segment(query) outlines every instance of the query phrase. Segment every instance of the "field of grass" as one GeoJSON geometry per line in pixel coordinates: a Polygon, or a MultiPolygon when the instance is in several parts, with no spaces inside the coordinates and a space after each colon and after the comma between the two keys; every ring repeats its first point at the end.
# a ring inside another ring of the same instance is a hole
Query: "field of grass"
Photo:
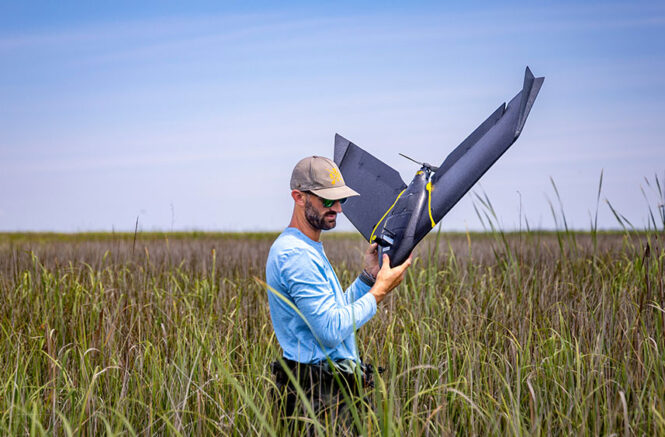
{"type": "MultiPolygon", "coordinates": [[[[418,249],[419,256],[403,284],[381,305],[376,316],[357,334],[361,355],[388,370],[377,378],[373,396],[374,410],[359,419],[365,433],[373,435],[524,435],[665,435],[665,254],[662,231],[606,233],[532,232],[431,235],[418,249]]],[[[0,240],[0,435],[213,435],[282,434],[269,393],[272,382],[268,364],[281,354],[271,326],[265,287],[261,285],[268,248],[276,235],[172,234],[132,234],[2,234],[0,240]]],[[[325,249],[344,286],[359,273],[364,242],[356,235],[335,235],[324,239],[325,249]]],[[[314,428],[321,436],[333,432],[326,423],[314,428]]]]}

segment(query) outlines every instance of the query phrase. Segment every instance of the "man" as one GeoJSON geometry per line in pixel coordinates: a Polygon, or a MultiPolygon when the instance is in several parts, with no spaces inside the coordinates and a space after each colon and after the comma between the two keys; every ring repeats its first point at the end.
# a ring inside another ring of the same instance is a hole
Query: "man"
{"type": "MultiPolygon", "coordinates": [[[[364,256],[364,270],[344,293],[320,241],[321,231],[334,228],[345,198],[360,195],[346,185],[337,165],[330,159],[314,156],[301,160],[294,168],[291,179],[291,195],[295,203],[290,224],[272,245],[267,261],[266,275],[271,318],[277,339],[283,350],[283,360],[272,364],[279,390],[288,388],[283,412],[288,416],[293,415],[297,396],[288,372],[295,376],[317,413],[329,407],[334,398],[339,398],[339,377],[332,375],[336,372],[353,374],[357,367],[367,369],[360,361],[355,340],[355,331],[365,324],[376,312],[378,303],[403,280],[404,275],[411,262],[410,258],[402,265],[391,268],[386,254],[381,270],[378,265],[376,244],[370,245],[364,256]],[[334,363],[333,369],[328,365],[334,363]]],[[[371,380],[371,366],[369,372],[365,377],[371,380]]]]}

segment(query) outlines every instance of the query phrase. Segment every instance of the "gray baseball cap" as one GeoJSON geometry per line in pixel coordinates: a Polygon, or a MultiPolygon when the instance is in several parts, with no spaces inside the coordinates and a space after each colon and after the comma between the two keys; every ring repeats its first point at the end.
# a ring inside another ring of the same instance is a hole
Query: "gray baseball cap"
{"type": "Polygon", "coordinates": [[[312,156],[302,159],[295,167],[291,176],[290,186],[292,190],[309,191],[325,199],[336,200],[359,195],[358,193],[346,185],[339,169],[335,162],[327,158],[318,156],[312,156]]]}

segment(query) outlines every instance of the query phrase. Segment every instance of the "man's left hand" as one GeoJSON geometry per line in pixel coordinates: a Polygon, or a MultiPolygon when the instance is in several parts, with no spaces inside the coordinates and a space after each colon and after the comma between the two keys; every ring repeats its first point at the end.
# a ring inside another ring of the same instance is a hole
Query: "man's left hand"
{"type": "Polygon", "coordinates": [[[376,279],[379,269],[378,254],[378,243],[371,243],[367,249],[364,254],[364,269],[376,279]]]}

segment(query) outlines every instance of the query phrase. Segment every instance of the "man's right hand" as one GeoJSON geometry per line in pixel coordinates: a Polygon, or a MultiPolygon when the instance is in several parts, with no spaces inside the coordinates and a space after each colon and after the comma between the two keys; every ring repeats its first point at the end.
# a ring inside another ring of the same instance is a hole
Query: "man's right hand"
{"type": "Polygon", "coordinates": [[[411,256],[402,264],[393,268],[390,267],[389,256],[384,254],[381,268],[378,272],[374,286],[368,291],[375,297],[377,304],[383,300],[387,294],[399,285],[402,281],[404,277],[406,269],[411,265],[411,256]]]}

